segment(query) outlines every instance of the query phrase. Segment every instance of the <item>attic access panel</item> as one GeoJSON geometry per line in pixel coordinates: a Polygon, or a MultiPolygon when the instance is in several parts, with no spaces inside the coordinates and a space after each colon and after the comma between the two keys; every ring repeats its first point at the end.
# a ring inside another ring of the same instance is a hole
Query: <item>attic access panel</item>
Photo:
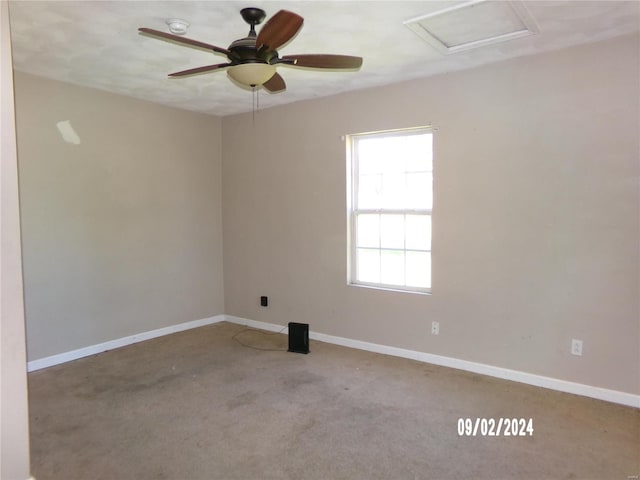
{"type": "Polygon", "coordinates": [[[527,36],[535,34],[539,31],[535,21],[521,1],[511,1],[473,0],[405,21],[404,24],[424,40],[446,55],[527,36]]]}

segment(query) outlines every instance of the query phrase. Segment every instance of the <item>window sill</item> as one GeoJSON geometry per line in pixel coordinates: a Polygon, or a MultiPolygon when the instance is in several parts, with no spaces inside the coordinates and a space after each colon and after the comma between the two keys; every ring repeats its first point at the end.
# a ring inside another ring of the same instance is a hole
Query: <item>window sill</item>
{"type": "Polygon", "coordinates": [[[397,288],[378,285],[363,284],[350,282],[346,284],[351,287],[363,288],[397,293],[414,294],[420,295],[431,296],[433,291],[429,290],[414,290],[397,288]]]}

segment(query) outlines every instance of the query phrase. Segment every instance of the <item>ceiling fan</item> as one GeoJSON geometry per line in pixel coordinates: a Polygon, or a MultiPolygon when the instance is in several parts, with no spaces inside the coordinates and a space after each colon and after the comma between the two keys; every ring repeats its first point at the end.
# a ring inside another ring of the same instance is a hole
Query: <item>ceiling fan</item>
{"type": "Polygon", "coordinates": [[[257,8],[244,8],[240,12],[243,18],[251,27],[248,36],[235,41],[226,49],[180,36],[148,28],[139,28],[139,32],[158,38],[172,41],[189,46],[202,48],[218,54],[226,55],[229,61],[225,63],[214,64],[171,73],[169,77],[180,77],[207,72],[211,72],[225,69],[231,78],[242,85],[253,87],[263,86],[268,92],[277,92],[285,90],[286,86],[284,79],[276,72],[276,65],[286,65],[296,67],[306,67],[322,69],[342,69],[347,70],[358,69],[362,64],[362,57],[327,54],[307,54],[279,56],[277,49],[292,39],[302,27],[303,17],[286,10],[281,10],[271,17],[256,34],[255,26],[263,22],[266,16],[264,10],[257,8]]]}

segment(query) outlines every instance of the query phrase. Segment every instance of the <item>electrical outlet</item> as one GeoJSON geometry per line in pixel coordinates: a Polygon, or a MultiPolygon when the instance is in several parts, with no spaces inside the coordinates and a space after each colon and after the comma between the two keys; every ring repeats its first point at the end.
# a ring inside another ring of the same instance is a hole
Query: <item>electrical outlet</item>
{"type": "Polygon", "coordinates": [[[571,346],[571,354],[579,356],[582,356],[583,344],[582,340],[574,339],[572,339],[571,346]]]}
{"type": "Polygon", "coordinates": [[[439,335],[439,322],[435,321],[432,322],[431,334],[434,335],[439,335]]]}

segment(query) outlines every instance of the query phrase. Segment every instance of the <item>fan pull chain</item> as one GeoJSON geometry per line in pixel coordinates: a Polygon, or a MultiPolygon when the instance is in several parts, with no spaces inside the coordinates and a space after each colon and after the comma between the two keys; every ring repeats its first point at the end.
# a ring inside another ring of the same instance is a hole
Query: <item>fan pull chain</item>
{"type": "Polygon", "coordinates": [[[255,126],[255,116],[256,112],[259,112],[259,94],[260,90],[255,86],[257,85],[252,85],[252,122],[255,126]]]}
{"type": "Polygon", "coordinates": [[[255,125],[255,117],[256,105],[255,107],[256,101],[256,86],[254,85],[252,85],[252,124],[255,125]]]}

